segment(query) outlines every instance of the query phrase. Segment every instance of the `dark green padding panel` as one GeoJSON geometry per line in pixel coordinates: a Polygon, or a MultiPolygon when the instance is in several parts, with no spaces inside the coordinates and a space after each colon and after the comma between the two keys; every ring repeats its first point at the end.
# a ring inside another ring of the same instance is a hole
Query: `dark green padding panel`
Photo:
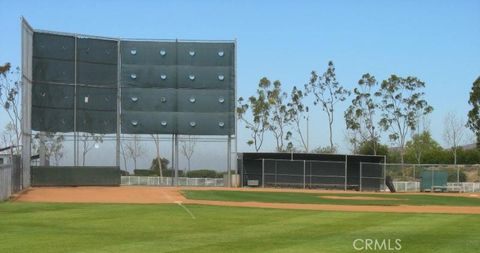
{"type": "Polygon", "coordinates": [[[31,168],[31,182],[32,186],[119,186],[121,181],[120,168],[115,166],[54,166],[35,166],[31,168]]]}
{"type": "Polygon", "coordinates": [[[447,186],[448,176],[448,172],[444,171],[440,171],[434,170],[435,171],[428,170],[430,171],[423,171],[421,174],[421,186],[420,184],[421,191],[430,190],[433,188],[437,188],[442,187],[446,188],[447,186]]]}

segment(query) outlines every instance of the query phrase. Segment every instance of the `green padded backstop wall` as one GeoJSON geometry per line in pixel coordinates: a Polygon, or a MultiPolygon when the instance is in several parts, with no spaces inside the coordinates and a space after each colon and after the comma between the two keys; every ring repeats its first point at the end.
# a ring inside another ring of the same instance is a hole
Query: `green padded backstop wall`
{"type": "Polygon", "coordinates": [[[130,134],[178,134],[201,135],[230,135],[235,133],[235,42],[152,41],[113,39],[35,31],[33,35],[32,130],[51,132],[117,133],[117,109],[121,111],[120,117],[121,133],[130,134]]]}
{"type": "Polygon", "coordinates": [[[120,172],[120,168],[115,166],[37,166],[35,167],[31,166],[31,185],[34,186],[119,186],[121,178],[120,172]]]}

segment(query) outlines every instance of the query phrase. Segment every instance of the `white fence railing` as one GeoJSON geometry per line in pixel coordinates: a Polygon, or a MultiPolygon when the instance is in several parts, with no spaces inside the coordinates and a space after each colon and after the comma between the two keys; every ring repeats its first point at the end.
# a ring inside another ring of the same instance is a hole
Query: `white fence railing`
{"type": "Polygon", "coordinates": [[[12,172],[13,168],[11,164],[6,164],[8,165],[0,165],[0,201],[6,200],[7,199],[11,196],[12,192],[12,172]]]}
{"type": "MultiPolygon", "coordinates": [[[[447,191],[452,192],[480,192],[480,182],[470,182],[450,183],[451,182],[447,183],[447,191]]],[[[416,181],[393,181],[394,186],[397,192],[420,192],[420,182],[416,181]]]]}
{"type": "MultiPolygon", "coordinates": [[[[121,176],[121,185],[132,185],[155,186],[174,186],[174,182],[172,177],[162,177],[140,176],[121,176]]],[[[224,187],[224,178],[196,178],[178,177],[178,186],[209,187],[224,187]]]]}

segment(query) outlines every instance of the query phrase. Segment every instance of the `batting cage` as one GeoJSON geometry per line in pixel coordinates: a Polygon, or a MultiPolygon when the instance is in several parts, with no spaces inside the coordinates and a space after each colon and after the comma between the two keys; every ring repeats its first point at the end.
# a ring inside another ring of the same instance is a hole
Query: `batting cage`
{"type": "Polygon", "coordinates": [[[241,185],[247,187],[281,187],[304,188],[338,189],[345,190],[349,189],[379,191],[384,189],[385,184],[384,171],[385,156],[379,156],[348,155],[332,154],[283,153],[240,153],[238,156],[238,165],[241,181],[241,185]],[[363,170],[361,170],[361,164],[367,162],[373,166],[363,166],[363,170]]]}
{"type": "Polygon", "coordinates": [[[158,148],[160,140],[169,152],[169,165],[173,172],[173,186],[178,183],[179,159],[179,142],[193,139],[217,144],[224,142],[226,172],[231,173],[231,169],[235,170],[236,163],[231,163],[236,151],[236,125],[235,112],[236,90],[236,41],[145,40],[112,38],[48,31],[34,30],[26,21],[22,20],[22,112],[22,126],[24,185],[41,185],[120,185],[120,171],[122,163],[123,142],[140,142],[152,136],[158,148]],[[70,153],[68,162],[58,162],[59,168],[54,168],[45,162],[45,157],[52,157],[47,143],[57,140],[61,135],[64,147],[70,153]],[[98,136],[102,136],[102,146],[106,148],[98,163],[84,168],[86,143],[96,142],[98,136]],[[32,153],[39,156],[39,162],[30,170],[32,153]]]}

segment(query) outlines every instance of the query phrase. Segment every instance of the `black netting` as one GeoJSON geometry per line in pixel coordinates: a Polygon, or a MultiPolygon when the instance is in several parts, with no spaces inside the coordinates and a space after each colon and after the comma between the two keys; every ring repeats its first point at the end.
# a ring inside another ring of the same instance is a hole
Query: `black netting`
{"type": "Polygon", "coordinates": [[[32,117],[32,130],[45,131],[60,131],[64,129],[88,132],[107,133],[116,133],[117,113],[117,96],[121,93],[121,125],[122,133],[165,134],[225,135],[234,133],[235,90],[234,83],[234,43],[191,42],[125,41],[68,36],[46,33],[35,33],[33,45],[33,94],[32,104],[37,115],[32,117]],[[76,126],[71,128],[73,113],[65,113],[74,109],[76,104],[76,126]],[[54,109],[65,109],[60,114],[63,122],[53,120],[59,111],[54,109]],[[118,93],[119,80],[122,90],[118,93]],[[120,59],[118,46],[120,44],[120,59]]]}
{"type": "Polygon", "coordinates": [[[69,109],[73,110],[74,106],[74,86],[68,85],[63,85],[43,83],[39,83],[35,82],[32,86],[32,106],[35,107],[47,109],[50,108],[69,109]]]}
{"type": "Polygon", "coordinates": [[[69,61],[53,59],[41,58],[34,58],[32,64],[33,62],[33,72],[32,74],[34,82],[47,82],[69,84],[74,84],[74,76],[75,68],[74,61],[69,61]]]}

